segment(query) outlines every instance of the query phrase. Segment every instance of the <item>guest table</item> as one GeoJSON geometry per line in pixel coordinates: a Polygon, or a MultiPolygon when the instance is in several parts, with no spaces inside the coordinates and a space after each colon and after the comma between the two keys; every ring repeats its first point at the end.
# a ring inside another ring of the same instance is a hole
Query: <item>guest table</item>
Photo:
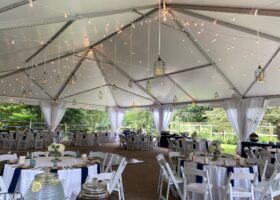
{"type": "MultiPolygon", "coordinates": [[[[210,182],[213,186],[212,191],[213,200],[218,200],[218,199],[222,200],[221,196],[220,187],[225,185],[227,179],[230,172],[235,173],[258,173],[258,166],[256,165],[248,164],[240,165],[236,165],[236,161],[232,158],[221,158],[217,161],[213,161],[212,162],[211,157],[206,157],[209,159],[207,164],[204,164],[205,158],[204,156],[197,156],[194,161],[188,160],[182,157],[178,159],[178,164],[177,169],[179,168],[178,167],[182,166],[186,168],[194,168],[206,170],[208,171],[210,182]],[[224,163],[226,159],[226,165],[225,167],[224,163]]],[[[239,181],[234,181],[234,187],[239,186],[245,188],[249,185],[247,181],[241,180],[239,181]]],[[[197,176],[196,177],[192,176],[193,177],[187,177],[188,181],[191,182],[200,182],[202,181],[201,177],[197,176]]],[[[197,195],[195,195],[195,199],[200,199],[202,198],[197,195]]]]}
{"type": "MultiPolygon", "coordinates": [[[[81,166],[82,160],[78,158],[68,157],[62,157],[61,159],[62,161],[57,163],[57,169],[52,169],[53,165],[52,161],[53,157],[39,157],[35,159],[36,163],[34,168],[26,169],[21,169],[17,181],[15,175],[18,170],[18,165],[11,165],[7,164],[5,165],[3,177],[5,185],[11,190],[22,193],[23,196],[27,191],[34,178],[38,174],[43,173],[42,169],[48,167],[52,170],[50,171],[57,173],[60,181],[61,181],[64,188],[66,199],[75,199],[81,189],[81,185],[85,182],[87,175],[92,176],[96,174],[100,173],[100,168],[99,164],[87,165],[83,167],[81,166]]],[[[25,165],[29,165],[30,160],[26,158],[25,165]]]]}

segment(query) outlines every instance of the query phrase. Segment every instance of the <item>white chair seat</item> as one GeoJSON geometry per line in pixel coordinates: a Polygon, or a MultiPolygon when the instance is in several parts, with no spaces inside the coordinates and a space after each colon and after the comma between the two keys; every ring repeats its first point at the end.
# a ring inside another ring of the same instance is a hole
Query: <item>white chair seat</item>
{"type": "MultiPolygon", "coordinates": [[[[183,183],[184,182],[183,178],[178,176],[174,176],[176,183],[183,183]]],[[[164,180],[166,181],[170,180],[169,179],[165,177],[164,180]]]]}
{"type": "MultiPolygon", "coordinates": [[[[202,194],[206,192],[207,190],[208,192],[208,185],[205,183],[191,183],[186,186],[186,190],[189,191],[196,193],[202,193],[202,194]]],[[[212,188],[212,186],[210,183],[210,187],[212,188]]]]}

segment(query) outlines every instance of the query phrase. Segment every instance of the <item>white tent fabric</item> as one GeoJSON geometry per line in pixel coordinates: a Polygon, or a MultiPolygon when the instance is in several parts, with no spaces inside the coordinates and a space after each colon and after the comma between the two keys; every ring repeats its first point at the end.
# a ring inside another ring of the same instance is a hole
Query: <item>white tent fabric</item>
{"type": "Polygon", "coordinates": [[[253,132],[255,132],[265,113],[268,103],[268,101],[261,97],[257,98],[244,99],[244,100],[235,97],[230,100],[227,100],[225,110],[227,114],[229,120],[233,128],[239,139],[239,141],[237,147],[237,152],[240,153],[240,143],[249,139],[249,135],[253,132]]]}
{"type": "Polygon", "coordinates": [[[67,107],[67,104],[63,103],[55,102],[51,102],[41,101],[40,103],[40,107],[45,121],[49,128],[52,132],[55,131],[60,122],[63,117],[67,107]]]}
{"type": "MultiPolygon", "coordinates": [[[[28,1],[6,0],[0,2],[0,82],[1,86],[0,101],[33,103],[43,101],[54,101],[67,103],[69,107],[73,107],[89,109],[112,107],[130,107],[134,106],[151,107],[156,104],[172,104],[175,94],[178,100],[177,104],[184,104],[193,102],[202,103],[225,100],[231,98],[233,92],[237,92],[244,98],[263,96],[269,99],[280,97],[279,84],[279,76],[280,56],[279,52],[280,32],[278,28],[280,6],[271,0],[265,1],[255,1],[253,6],[251,0],[233,0],[225,1],[211,0],[207,1],[175,0],[165,0],[168,13],[162,13],[161,40],[161,57],[166,64],[166,75],[158,78],[153,76],[153,64],[158,55],[158,0],[132,0],[128,1],[120,0],[104,0],[98,4],[91,0],[76,1],[72,0],[44,0],[28,1]],[[267,81],[263,83],[255,82],[254,72],[260,64],[266,69],[267,81]],[[251,14],[255,8],[262,9],[257,16],[251,14]],[[47,83],[42,83],[42,76],[45,71],[47,75],[47,83]],[[73,76],[77,81],[75,85],[68,84],[73,76]],[[147,80],[151,85],[151,93],[146,90],[147,80]],[[132,88],[128,86],[129,79],[134,83],[132,88]],[[30,94],[23,96],[23,90],[30,94]],[[260,31],[258,39],[256,30],[260,31]],[[99,93],[103,94],[101,99],[99,93]],[[32,6],[28,5],[32,1],[32,6]]],[[[280,105],[280,99],[275,103],[280,105]]]]}
{"type": "Polygon", "coordinates": [[[172,106],[168,105],[161,105],[163,106],[158,106],[153,108],[152,110],[152,114],[156,129],[157,129],[160,134],[162,130],[163,131],[167,129],[170,123],[172,116],[173,110],[172,106]]]}
{"type": "Polygon", "coordinates": [[[113,132],[117,133],[117,132],[121,126],[124,118],[125,112],[125,110],[117,107],[109,107],[108,110],[108,114],[110,119],[111,125],[111,129],[112,127],[113,132]]]}

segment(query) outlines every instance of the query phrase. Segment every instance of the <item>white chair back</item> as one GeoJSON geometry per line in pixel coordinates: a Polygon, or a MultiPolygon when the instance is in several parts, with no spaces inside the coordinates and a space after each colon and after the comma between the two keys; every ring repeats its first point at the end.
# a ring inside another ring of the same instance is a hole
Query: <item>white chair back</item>
{"type": "Polygon", "coordinates": [[[108,189],[109,193],[113,193],[112,192],[117,185],[119,180],[123,179],[121,177],[124,170],[127,164],[126,158],[123,158],[117,170],[109,183],[109,185],[108,189]]]}
{"type": "Polygon", "coordinates": [[[37,152],[32,152],[32,156],[35,157],[45,157],[46,153],[45,155],[45,152],[39,151],[35,151],[37,152]]]}
{"type": "Polygon", "coordinates": [[[74,151],[64,151],[63,154],[64,156],[68,156],[75,157],[77,156],[77,153],[74,151]]]}

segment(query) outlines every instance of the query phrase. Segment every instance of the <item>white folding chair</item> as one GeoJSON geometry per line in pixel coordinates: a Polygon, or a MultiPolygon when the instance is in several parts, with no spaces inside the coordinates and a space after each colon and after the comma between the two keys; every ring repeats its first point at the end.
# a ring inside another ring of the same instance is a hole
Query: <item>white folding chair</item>
{"type": "Polygon", "coordinates": [[[256,198],[258,200],[262,200],[266,199],[273,200],[274,198],[275,197],[280,195],[280,172],[277,170],[279,169],[275,169],[269,181],[264,181],[261,183],[255,186],[255,190],[256,198]]]}
{"type": "Polygon", "coordinates": [[[88,134],[83,134],[81,138],[81,141],[80,146],[89,146],[88,143],[88,134]]]}
{"type": "Polygon", "coordinates": [[[259,170],[259,174],[261,178],[261,181],[265,181],[266,179],[266,175],[268,164],[268,160],[266,159],[251,158],[247,159],[247,161],[248,163],[257,164],[259,170]]]}
{"type": "Polygon", "coordinates": [[[183,198],[184,200],[189,199],[193,199],[195,193],[202,195],[203,195],[203,199],[206,200],[210,197],[210,200],[212,200],[212,186],[210,183],[209,174],[208,176],[208,171],[201,170],[193,168],[185,168],[181,167],[181,171],[184,181],[183,198]],[[188,181],[188,177],[191,176],[198,176],[202,177],[202,183],[197,183],[188,181]],[[191,192],[192,196],[192,198],[189,197],[189,192],[191,192]]]}
{"type": "Polygon", "coordinates": [[[160,192],[161,184],[162,181],[164,176],[164,172],[161,166],[163,163],[164,162],[166,162],[164,157],[163,154],[158,154],[156,157],[157,160],[160,168],[159,176],[158,180],[157,193],[158,193],[160,192]]]}
{"type": "Polygon", "coordinates": [[[35,138],[35,142],[34,147],[36,149],[43,149],[44,144],[43,135],[39,132],[38,131],[35,138]]]}
{"type": "Polygon", "coordinates": [[[27,148],[27,143],[28,145],[27,139],[27,135],[23,134],[19,134],[18,137],[17,145],[17,149],[21,149],[26,150],[27,148]]]}
{"type": "Polygon", "coordinates": [[[245,155],[246,153],[247,158],[256,158],[256,156],[253,151],[254,150],[252,150],[247,147],[244,148],[245,155]]]}
{"type": "Polygon", "coordinates": [[[177,192],[177,194],[175,192],[174,195],[176,196],[178,193],[179,198],[182,199],[183,199],[183,193],[181,187],[180,189],[180,185],[183,185],[184,182],[182,177],[174,175],[174,174],[169,164],[169,163],[163,161],[165,160],[161,160],[160,163],[161,163],[160,166],[163,172],[163,178],[161,182],[160,190],[159,199],[168,200],[169,198],[169,194],[170,186],[174,186],[174,187],[177,192]],[[167,187],[166,196],[164,196],[162,192],[163,187],[163,183],[164,181],[167,185],[167,187]]]}
{"type": "Polygon", "coordinates": [[[125,200],[124,193],[122,178],[122,174],[127,164],[126,158],[123,158],[121,161],[119,166],[116,172],[109,173],[105,173],[97,174],[92,177],[91,176],[89,180],[93,178],[97,178],[98,180],[102,180],[106,182],[107,182],[107,187],[110,194],[114,191],[118,192],[118,194],[119,200],[125,200]]]}
{"type": "Polygon", "coordinates": [[[130,150],[134,150],[135,149],[135,145],[136,141],[135,140],[135,136],[133,134],[129,134],[126,139],[126,148],[130,150]]]}
{"type": "Polygon", "coordinates": [[[140,139],[141,140],[140,143],[140,149],[143,150],[150,150],[150,138],[151,137],[142,135],[140,139]]]}
{"type": "Polygon", "coordinates": [[[101,171],[104,172],[106,163],[107,161],[108,153],[100,152],[95,152],[91,151],[89,155],[89,157],[91,157],[98,158],[100,161],[101,167],[101,171]]]}
{"type": "Polygon", "coordinates": [[[254,189],[254,185],[256,181],[257,175],[258,174],[252,173],[230,173],[229,177],[228,177],[226,185],[221,187],[220,190],[221,188],[222,199],[227,200],[233,200],[234,197],[243,198],[248,198],[252,200],[255,200],[254,189]],[[238,186],[232,186],[231,180],[232,181],[241,181],[239,180],[243,180],[247,182],[247,188],[238,186]]]}
{"type": "Polygon", "coordinates": [[[176,152],[173,151],[169,152],[168,151],[168,156],[170,165],[173,171],[176,170],[178,158],[180,156],[180,152],[176,152]]]}

